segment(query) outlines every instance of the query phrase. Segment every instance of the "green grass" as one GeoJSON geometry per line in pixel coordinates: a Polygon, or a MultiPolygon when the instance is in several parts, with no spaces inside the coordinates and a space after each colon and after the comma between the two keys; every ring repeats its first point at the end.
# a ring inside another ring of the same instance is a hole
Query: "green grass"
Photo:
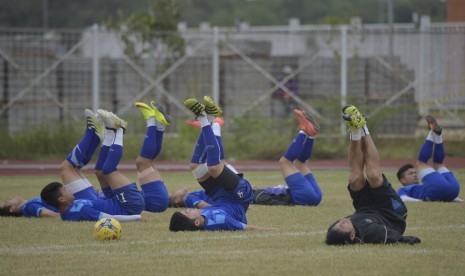
{"type": "MultiPolygon", "coordinates": [[[[150,222],[123,223],[123,237],[120,241],[100,242],[94,241],[91,233],[94,222],[64,222],[52,219],[0,218],[0,275],[209,275],[462,275],[465,270],[465,203],[407,203],[409,211],[406,235],[417,235],[423,240],[420,245],[360,245],[341,247],[330,247],[323,243],[327,226],[338,218],[352,213],[353,209],[346,189],[348,172],[343,171],[316,170],[315,175],[323,190],[323,199],[319,207],[302,207],[252,206],[248,214],[249,224],[274,227],[278,231],[264,232],[212,232],[172,233],[168,231],[169,218],[176,209],[168,209],[165,213],[155,214],[150,222]]],[[[27,198],[38,195],[41,188],[50,181],[60,180],[57,175],[45,176],[22,176],[0,177],[1,201],[12,195],[21,195],[27,198]]],[[[188,171],[182,172],[162,172],[169,191],[184,186],[194,189],[199,188],[188,171]]],[[[247,178],[257,187],[282,183],[280,171],[258,172],[245,172],[247,178]]],[[[387,176],[396,188],[400,187],[395,181],[394,171],[385,171],[387,176]]],[[[465,184],[465,169],[455,171],[460,182],[465,184]]],[[[93,176],[88,176],[92,183],[97,183],[93,176]]],[[[130,178],[135,179],[135,174],[130,174],[130,178]]]]}

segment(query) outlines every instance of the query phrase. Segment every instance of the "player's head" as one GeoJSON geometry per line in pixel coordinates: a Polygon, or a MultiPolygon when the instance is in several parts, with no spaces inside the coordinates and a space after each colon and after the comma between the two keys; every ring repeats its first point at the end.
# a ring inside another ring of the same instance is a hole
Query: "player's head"
{"type": "Polygon", "coordinates": [[[355,229],[352,223],[349,218],[344,218],[337,221],[331,225],[328,229],[325,242],[328,245],[342,245],[351,244],[355,243],[355,229]]]}
{"type": "Polygon", "coordinates": [[[170,207],[185,207],[184,200],[188,193],[188,189],[184,187],[174,191],[170,196],[170,200],[169,203],[170,207]]]}
{"type": "Polygon", "coordinates": [[[45,186],[42,190],[40,195],[43,201],[51,206],[56,207],[54,208],[59,208],[62,203],[73,201],[74,197],[72,193],[65,189],[61,183],[57,182],[52,182],[45,186]]]}
{"type": "Polygon", "coordinates": [[[18,217],[22,216],[21,209],[21,208],[24,204],[25,200],[22,197],[18,196],[14,196],[12,197],[11,197],[6,200],[1,204],[0,205],[0,216],[7,216],[18,217]]]}
{"type": "Polygon", "coordinates": [[[195,231],[200,230],[203,226],[204,221],[202,216],[200,215],[202,211],[201,209],[187,209],[181,212],[177,211],[172,215],[170,223],[169,230],[174,232],[183,231],[195,231]]]}
{"type": "Polygon", "coordinates": [[[418,179],[417,174],[415,167],[411,164],[406,164],[402,166],[401,166],[396,174],[399,181],[403,186],[405,186],[418,183],[418,179]]]}

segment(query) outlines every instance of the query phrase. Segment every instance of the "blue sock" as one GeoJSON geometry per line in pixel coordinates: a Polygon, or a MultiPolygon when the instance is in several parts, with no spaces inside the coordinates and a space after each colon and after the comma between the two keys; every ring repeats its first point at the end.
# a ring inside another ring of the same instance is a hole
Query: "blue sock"
{"type": "Polygon", "coordinates": [[[207,153],[207,166],[214,166],[220,164],[220,151],[219,146],[212,129],[210,125],[208,125],[203,127],[201,131],[202,131],[205,144],[206,151],[207,153]]]}
{"type": "Polygon", "coordinates": [[[164,133],[165,132],[157,129],[156,132],[156,139],[157,143],[156,144],[156,148],[155,153],[153,159],[154,159],[158,156],[161,151],[162,147],[164,133]]]}
{"type": "Polygon", "coordinates": [[[110,150],[102,168],[103,175],[107,175],[117,170],[117,166],[119,163],[122,157],[123,152],[123,148],[121,145],[113,144],[110,148],[110,150]]]}
{"type": "Polygon", "coordinates": [[[304,163],[311,157],[313,149],[313,143],[314,139],[310,138],[311,137],[306,136],[301,154],[300,155],[297,159],[302,162],[304,163]]]}
{"type": "Polygon", "coordinates": [[[92,158],[96,150],[100,144],[100,137],[95,133],[95,129],[93,129],[94,134],[92,140],[92,141],[86,153],[85,157],[83,161],[84,166],[88,164],[92,158]]]}
{"type": "Polygon", "coordinates": [[[442,164],[445,157],[445,151],[444,147],[442,143],[437,143],[439,144],[435,144],[434,149],[433,162],[438,164],[442,164]]]}
{"type": "Polygon", "coordinates": [[[224,150],[221,136],[215,136],[216,139],[220,149],[220,159],[223,160],[225,159],[224,150]]]}
{"type": "Polygon", "coordinates": [[[108,155],[110,148],[110,146],[102,145],[99,152],[97,161],[94,169],[97,170],[102,170],[103,166],[104,163],[108,155]]]}
{"type": "Polygon", "coordinates": [[[81,141],[77,144],[69,154],[66,159],[67,160],[75,167],[83,167],[84,165],[84,161],[86,157],[86,154],[91,145],[94,133],[95,134],[92,129],[86,129],[84,136],[81,141]]]}
{"type": "Polygon", "coordinates": [[[201,164],[205,162],[206,156],[205,149],[205,145],[203,137],[203,133],[201,132],[198,137],[194,150],[193,154],[191,158],[191,163],[201,164]]]}
{"type": "Polygon", "coordinates": [[[433,142],[429,140],[425,140],[425,141],[421,148],[419,153],[418,160],[426,164],[431,157],[433,152],[433,147],[434,143],[433,142]]]}
{"type": "Polygon", "coordinates": [[[148,126],[146,130],[146,134],[143,143],[141,150],[140,155],[141,156],[148,159],[154,159],[155,157],[157,147],[156,126],[148,126]]]}
{"type": "Polygon", "coordinates": [[[293,141],[284,155],[285,158],[291,161],[293,161],[299,157],[301,155],[305,140],[307,136],[303,133],[299,132],[299,133],[293,141]]]}

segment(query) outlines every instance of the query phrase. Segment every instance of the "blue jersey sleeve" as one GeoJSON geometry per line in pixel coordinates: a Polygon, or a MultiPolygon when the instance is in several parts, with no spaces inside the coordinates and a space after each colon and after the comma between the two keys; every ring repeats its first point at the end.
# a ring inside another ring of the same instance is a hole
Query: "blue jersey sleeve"
{"type": "Polygon", "coordinates": [[[21,208],[21,214],[26,217],[40,217],[40,214],[42,210],[47,209],[54,212],[59,213],[58,209],[55,208],[49,205],[42,201],[43,200],[39,197],[35,197],[27,201],[21,208]]]}
{"type": "Polygon", "coordinates": [[[187,195],[184,201],[185,206],[189,208],[197,208],[197,204],[201,202],[206,202],[210,204],[213,202],[211,198],[207,195],[206,194],[204,190],[199,190],[190,193],[187,195]]]}
{"type": "Polygon", "coordinates": [[[36,202],[30,202],[26,204],[25,204],[21,210],[22,215],[26,217],[40,217],[40,213],[43,209],[47,209],[41,204],[36,202]]]}
{"type": "Polygon", "coordinates": [[[246,230],[246,225],[243,223],[233,218],[221,209],[215,209],[206,207],[208,208],[202,212],[202,216],[206,219],[205,220],[204,230],[215,231],[227,231],[246,230]]]}
{"type": "Polygon", "coordinates": [[[423,199],[424,192],[423,185],[419,184],[415,184],[411,185],[405,186],[399,189],[398,188],[397,194],[400,196],[407,196],[418,199],[423,199]]]}
{"type": "Polygon", "coordinates": [[[62,220],[71,221],[92,221],[100,219],[102,217],[102,213],[98,210],[94,208],[93,207],[92,203],[88,200],[75,200],[73,204],[66,212],[61,215],[62,220]]]}

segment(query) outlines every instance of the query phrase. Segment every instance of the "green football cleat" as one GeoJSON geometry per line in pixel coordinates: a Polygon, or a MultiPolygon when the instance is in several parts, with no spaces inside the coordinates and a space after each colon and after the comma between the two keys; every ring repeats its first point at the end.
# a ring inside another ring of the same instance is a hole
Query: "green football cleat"
{"type": "Polygon", "coordinates": [[[103,123],[99,117],[89,109],[85,109],[85,113],[86,119],[87,128],[93,128],[100,139],[101,141],[103,138],[103,123]]]}
{"type": "Polygon", "coordinates": [[[363,114],[360,113],[357,108],[353,105],[350,104],[343,107],[342,112],[343,112],[342,119],[346,121],[346,125],[348,126],[348,130],[351,131],[362,128],[362,127],[366,125],[366,119],[363,114]]]}
{"type": "Polygon", "coordinates": [[[314,137],[319,133],[320,127],[311,114],[305,111],[300,110],[298,109],[294,109],[293,111],[296,115],[297,119],[299,123],[299,128],[304,131],[307,135],[314,137]]]}
{"type": "Polygon", "coordinates": [[[204,96],[205,108],[205,112],[209,115],[211,115],[215,117],[219,117],[221,116],[223,112],[221,108],[208,96],[204,96]]]}
{"type": "Polygon", "coordinates": [[[100,108],[97,112],[99,116],[102,120],[104,124],[106,129],[117,130],[118,128],[122,128],[125,132],[127,128],[128,125],[126,121],[121,119],[115,114],[111,112],[101,109],[100,108]]]}
{"type": "Polygon", "coordinates": [[[167,126],[171,124],[172,120],[171,116],[167,115],[164,109],[160,104],[153,101],[151,102],[152,110],[154,111],[156,120],[160,122],[164,125],[167,126]]]}
{"type": "Polygon", "coordinates": [[[193,112],[196,117],[201,116],[201,114],[204,110],[205,112],[205,106],[198,101],[198,100],[194,98],[191,98],[184,101],[184,105],[190,110],[193,112]]]}
{"type": "Polygon", "coordinates": [[[439,123],[436,118],[430,115],[426,115],[425,118],[427,122],[429,129],[431,130],[438,135],[441,135],[442,133],[442,128],[440,124],[439,123]]]}
{"type": "Polygon", "coordinates": [[[135,105],[139,110],[141,114],[146,120],[152,117],[156,117],[156,115],[153,109],[146,104],[142,102],[136,102],[135,105]]]}

